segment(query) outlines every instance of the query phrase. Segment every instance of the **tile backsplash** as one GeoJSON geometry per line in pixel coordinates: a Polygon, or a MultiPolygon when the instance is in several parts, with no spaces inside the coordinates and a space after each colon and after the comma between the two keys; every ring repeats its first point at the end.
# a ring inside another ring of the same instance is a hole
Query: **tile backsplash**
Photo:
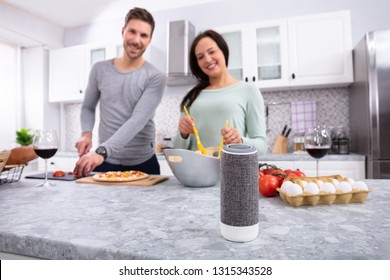
{"type": "MultiPolygon", "coordinates": [[[[285,124],[291,127],[291,102],[308,100],[316,102],[317,122],[323,124],[330,126],[344,126],[349,136],[349,94],[347,88],[323,88],[321,89],[296,90],[284,91],[262,92],[265,103],[268,107],[267,129],[268,151],[272,151],[273,145],[278,134],[280,134],[285,124]]],[[[161,142],[164,137],[172,138],[176,134],[178,121],[180,116],[179,105],[184,95],[174,93],[166,92],[161,103],[157,109],[154,119],[156,126],[156,143],[161,142]]],[[[75,152],[76,150],[74,146],[81,133],[79,124],[81,103],[73,103],[64,105],[64,114],[65,118],[64,123],[65,139],[65,152],[75,152]]],[[[293,152],[293,131],[288,139],[288,148],[289,152],[293,152]]],[[[97,126],[95,125],[93,134],[97,136],[97,126]]],[[[97,144],[96,136],[93,141],[96,148],[97,144]]],[[[97,123],[99,119],[97,113],[97,123]]]]}

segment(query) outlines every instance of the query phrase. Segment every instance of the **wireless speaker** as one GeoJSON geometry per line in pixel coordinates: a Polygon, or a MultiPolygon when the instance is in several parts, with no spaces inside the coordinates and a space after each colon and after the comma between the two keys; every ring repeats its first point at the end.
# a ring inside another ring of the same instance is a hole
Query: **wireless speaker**
{"type": "Polygon", "coordinates": [[[257,150],[252,146],[245,144],[230,144],[223,147],[221,154],[221,193],[220,197],[221,201],[221,234],[225,239],[236,242],[247,242],[253,240],[258,236],[259,228],[259,212],[258,171],[258,157],[257,150]]]}

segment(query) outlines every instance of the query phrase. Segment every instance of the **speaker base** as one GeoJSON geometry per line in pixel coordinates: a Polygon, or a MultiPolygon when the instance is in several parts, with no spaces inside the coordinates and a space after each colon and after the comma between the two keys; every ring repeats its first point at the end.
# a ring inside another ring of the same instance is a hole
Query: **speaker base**
{"type": "Polygon", "coordinates": [[[237,242],[248,242],[253,240],[258,236],[259,230],[259,222],[254,225],[250,226],[246,226],[240,227],[227,225],[221,222],[221,233],[224,238],[230,241],[237,242]]]}

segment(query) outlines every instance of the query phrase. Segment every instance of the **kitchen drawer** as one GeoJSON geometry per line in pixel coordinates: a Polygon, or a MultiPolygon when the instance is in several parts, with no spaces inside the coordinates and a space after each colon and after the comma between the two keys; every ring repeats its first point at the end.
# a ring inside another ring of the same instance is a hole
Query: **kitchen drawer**
{"type": "MultiPolygon", "coordinates": [[[[339,161],[319,160],[319,175],[322,176],[333,175],[338,174],[344,177],[348,177],[357,180],[363,180],[366,178],[365,169],[365,161],[339,161]]],[[[266,163],[274,165],[282,169],[298,169],[304,172],[308,176],[316,176],[316,160],[289,161],[285,161],[261,161],[262,163],[266,163]]]]}
{"type": "MultiPolygon", "coordinates": [[[[74,157],[53,157],[49,159],[48,160],[48,170],[51,171],[59,170],[68,171],[73,171],[78,158],[74,157]]],[[[45,166],[44,160],[40,158],[38,160],[38,169],[40,170],[44,170],[45,166]]]]}

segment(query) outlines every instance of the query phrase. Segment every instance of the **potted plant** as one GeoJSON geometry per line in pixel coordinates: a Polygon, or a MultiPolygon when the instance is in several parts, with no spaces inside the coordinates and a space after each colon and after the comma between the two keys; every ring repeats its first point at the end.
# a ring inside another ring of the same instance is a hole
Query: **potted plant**
{"type": "Polygon", "coordinates": [[[22,146],[28,146],[32,144],[34,135],[33,135],[29,133],[30,129],[27,129],[23,128],[19,131],[16,131],[16,136],[17,134],[16,141],[16,142],[22,146]]]}

